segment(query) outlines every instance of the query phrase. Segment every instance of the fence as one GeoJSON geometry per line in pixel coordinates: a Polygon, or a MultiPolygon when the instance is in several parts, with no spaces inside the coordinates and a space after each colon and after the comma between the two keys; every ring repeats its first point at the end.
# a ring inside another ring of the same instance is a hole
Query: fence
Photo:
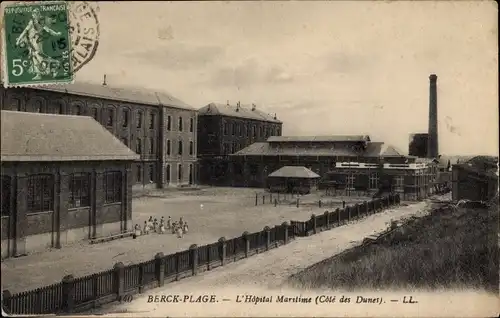
{"type": "Polygon", "coordinates": [[[307,236],[342,225],[352,220],[378,212],[385,208],[401,203],[399,195],[390,195],[386,197],[329,212],[318,216],[312,215],[310,219],[304,222],[296,221],[286,222],[271,228],[266,226],[262,231],[252,233],[244,232],[242,236],[226,240],[223,236],[215,243],[202,246],[193,245],[187,250],[165,256],[160,251],[152,260],[127,266],[120,262],[115,264],[113,269],[79,278],[75,278],[71,275],[65,276],[60,283],[12,295],[8,290],[3,291],[3,303],[4,309],[8,314],[35,315],[84,311],[104,304],[122,300],[130,295],[141,293],[145,290],[162,286],[166,283],[173,281],[237,261],[288,243],[293,238],[307,236]]]}
{"type": "Polygon", "coordinates": [[[331,197],[305,197],[299,194],[292,193],[270,192],[256,192],[254,198],[255,206],[260,205],[274,205],[275,207],[279,205],[287,205],[299,207],[303,207],[305,206],[310,207],[312,206],[322,208],[332,208],[340,206],[345,206],[345,200],[349,200],[350,202],[357,201],[362,202],[363,199],[375,192],[359,192],[352,191],[349,196],[344,197],[342,201],[331,197]]]}

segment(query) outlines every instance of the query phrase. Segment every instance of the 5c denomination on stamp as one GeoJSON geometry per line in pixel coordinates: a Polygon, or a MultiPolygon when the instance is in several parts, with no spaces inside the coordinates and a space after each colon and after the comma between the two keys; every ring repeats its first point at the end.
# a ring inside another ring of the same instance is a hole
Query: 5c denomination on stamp
{"type": "Polygon", "coordinates": [[[71,41],[68,15],[68,6],[66,2],[41,2],[43,3],[19,4],[6,6],[3,13],[4,23],[4,55],[3,67],[5,71],[4,81],[5,86],[23,86],[37,84],[70,83],[73,79],[73,68],[71,62],[71,41]]]}

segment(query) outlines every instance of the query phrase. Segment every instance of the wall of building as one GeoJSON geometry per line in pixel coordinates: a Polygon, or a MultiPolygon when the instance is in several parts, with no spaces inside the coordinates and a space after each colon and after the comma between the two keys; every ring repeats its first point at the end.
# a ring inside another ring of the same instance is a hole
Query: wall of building
{"type": "Polygon", "coordinates": [[[132,178],[130,163],[116,162],[87,162],[83,161],[67,163],[16,163],[2,162],[2,180],[8,180],[10,187],[10,192],[7,196],[9,200],[9,211],[2,210],[1,222],[2,230],[2,258],[53,247],[60,247],[72,242],[120,232],[132,229],[132,178]],[[30,213],[28,207],[28,180],[30,175],[46,174],[53,177],[53,206],[49,211],[30,213]],[[71,208],[69,204],[71,175],[74,173],[88,173],[90,177],[89,192],[90,206],[71,208]],[[120,173],[122,179],[121,192],[121,202],[105,204],[104,175],[105,171],[115,171],[120,173]]]}
{"type": "MultiPolygon", "coordinates": [[[[89,116],[94,118],[131,149],[140,155],[141,159],[133,164],[132,168],[133,182],[138,185],[154,184],[162,188],[164,179],[163,172],[168,161],[173,167],[188,162],[196,161],[196,126],[197,119],[195,110],[180,109],[171,107],[164,107],[109,100],[87,96],[83,96],[25,88],[17,88],[13,89],[4,89],[2,96],[2,109],[7,110],[89,116]],[[185,150],[182,156],[167,156],[162,153],[166,139],[177,140],[182,140],[185,150]],[[172,130],[168,131],[165,126],[165,138],[162,134],[161,125],[165,125],[169,115],[172,121],[172,130]],[[182,133],[178,128],[178,120],[181,116],[185,122],[182,133]],[[189,155],[189,141],[193,141],[193,155],[189,155]],[[194,119],[193,131],[189,131],[190,118],[194,119]]],[[[188,175],[186,171],[186,179],[188,175]]]]}
{"type": "Polygon", "coordinates": [[[492,199],[498,191],[498,180],[479,175],[473,172],[463,169],[459,166],[453,166],[452,171],[452,198],[455,202],[463,199],[475,201],[486,201],[492,199]]]}

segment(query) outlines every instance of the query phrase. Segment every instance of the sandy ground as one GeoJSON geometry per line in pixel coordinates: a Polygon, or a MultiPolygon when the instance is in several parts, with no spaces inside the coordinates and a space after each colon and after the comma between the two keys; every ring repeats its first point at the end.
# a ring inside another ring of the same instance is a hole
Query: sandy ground
{"type": "Polygon", "coordinates": [[[191,244],[203,245],[215,242],[222,236],[229,238],[240,236],[244,231],[253,232],[260,231],[266,226],[278,225],[286,221],[294,220],[305,221],[313,214],[322,214],[327,209],[332,210],[332,206],[320,209],[316,206],[305,206],[297,208],[289,205],[279,205],[275,207],[269,204],[255,206],[255,193],[262,190],[243,188],[208,188],[198,191],[172,192],[150,191],[150,197],[133,199],[133,222],[141,225],[151,216],[158,218],[171,216],[174,221],[182,217],[189,225],[189,233],[180,239],[171,234],[152,234],[135,239],[129,238],[95,245],[77,244],[59,250],[55,249],[18,258],[7,259],[1,263],[2,277],[2,289],[7,289],[13,293],[36,288],[59,282],[63,276],[71,274],[79,277],[110,269],[117,261],[125,264],[136,263],[152,259],[156,253],[162,252],[166,255],[189,248],[191,244]]]}
{"type": "MultiPolygon", "coordinates": [[[[154,289],[126,304],[111,305],[93,313],[134,313],[138,316],[146,314],[150,316],[246,316],[251,315],[271,315],[265,309],[272,310],[278,305],[266,304],[262,307],[250,304],[236,304],[236,295],[253,294],[260,296],[278,294],[287,288],[284,284],[289,276],[303,269],[353,246],[359,245],[366,236],[384,231],[389,225],[392,220],[399,220],[412,216],[425,216],[429,211],[427,202],[421,202],[412,205],[396,207],[354,222],[350,224],[308,237],[296,239],[287,245],[204,273],[169,284],[160,289],[154,289]],[[201,304],[169,303],[148,303],[148,295],[175,295],[173,294],[197,296],[203,294],[214,294],[220,302],[201,306],[201,304]]],[[[282,304],[285,314],[290,315],[290,311],[286,312],[288,304],[282,304]]],[[[300,291],[295,291],[293,296],[301,295],[300,291]]],[[[293,311],[293,316],[301,313],[293,311]]],[[[302,315],[312,315],[303,312],[302,315]]],[[[322,310],[321,315],[326,314],[322,310]]],[[[312,313],[317,316],[318,312],[312,313]]]]}

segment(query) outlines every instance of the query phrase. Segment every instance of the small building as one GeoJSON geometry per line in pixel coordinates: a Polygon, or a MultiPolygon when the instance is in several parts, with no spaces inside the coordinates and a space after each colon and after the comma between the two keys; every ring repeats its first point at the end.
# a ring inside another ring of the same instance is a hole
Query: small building
{"type": "Polygon", "coordinates": [[[496,196],[498,192],[498,157],[481,156],[477,156],[463,163],[452,165],[452,200],[457,201],[464,199],[474,201],[486,201],[490,200],[496,196]]]}
{"type": "Polygon", "coordinates": [[[33,251],[54,247],[59,248],[67,243],[126,231],[132,229],[132,185],[134,181],[131,168],[132,163],[141,157],[126,146],[110,132],[91,117],[33,113],[13,111],[1,111],[1,252],[2,258],[20,255],[33,251]]]}
{"type": "Polygon", "coordinates": [[[303,166],[285,166],[268,175],[268,186],[271,192],[281,192],[294,193],[307,194],[317,190],[317,183],[320,177],[318,174],[303,166]]]}

